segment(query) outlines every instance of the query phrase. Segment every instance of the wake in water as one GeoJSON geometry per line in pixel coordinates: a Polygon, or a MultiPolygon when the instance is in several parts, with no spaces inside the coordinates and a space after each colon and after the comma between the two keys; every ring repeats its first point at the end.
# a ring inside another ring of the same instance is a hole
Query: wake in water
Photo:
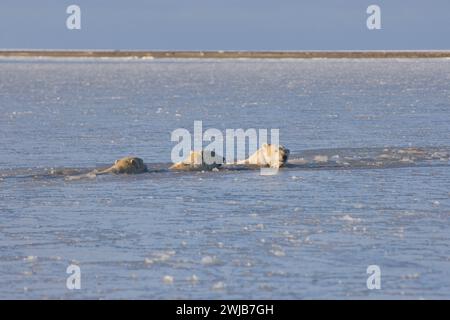
{"type": "Polygon", "coordinates": [[[288,163],[288,167],[301,167],[312,168],[316,167],[323,168],[345,168],[349,169],[362,168],[375,168],[379,169],[388,168],[416,166],[449,166],[450,147],[428,147],[418,148],[414,147],[402,148],[392,147],[390,148],[348,148],[332,149],[306,150],[297,155],[293,155],[288,163]]]}
{"type": "MultiPolygon", "coordinates": [[[[450,147],[445,146],[443,147],[415,147],[401,148],[397,147],[381,148],[344,148],[326,149],[304,150],[298,153],[292,154],[286,165],[281,170],[287,169],[292,170],[332,170],[345,169],[349,170],[354,169],[382,169],[408,167],[419,167],[450,166],[450,147]]],[[[85,168],[61,168],[39,169],[34,168],[22,169],[12,168],[0,171],[0,181],[8,178],[25,179],[58,178],[63,178],[66,180],[95,179],[104,168],[93,169],[85,168]]],[[[174,172],[168,168],[173,164],[167,163],[151,163],[147,164],[148,172],[143,174],[162,173],[167,173],[174,172]]],[[[223,171],[259,170],[259,166],[243,165],[226,165],[215,173],[223,171]]],[[[182,171],[187,175],[191,171],[182,171]]]]}

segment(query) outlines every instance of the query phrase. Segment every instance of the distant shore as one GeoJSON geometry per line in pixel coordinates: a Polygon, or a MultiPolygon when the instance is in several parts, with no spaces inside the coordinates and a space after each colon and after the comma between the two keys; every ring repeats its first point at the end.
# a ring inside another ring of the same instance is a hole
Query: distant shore
{"type": "Polygon", "coordinates": [[[145,58],[149,59],[178,58],[191,58],[196,59],[207,58],[222,59],[244,58],[267,59],[287,59],[332,58],[450,58],[450,51],[128,51],[86,50],[3,50],[0,53],[0,57],[32,57],[55,58],[145,58]]]}

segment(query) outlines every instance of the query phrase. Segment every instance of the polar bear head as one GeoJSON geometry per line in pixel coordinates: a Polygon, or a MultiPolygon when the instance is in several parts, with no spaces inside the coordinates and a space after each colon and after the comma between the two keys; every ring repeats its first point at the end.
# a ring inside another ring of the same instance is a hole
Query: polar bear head
{"type": "Polygon", "coordinates": [[[285,148],[284,146],[273,144],[263,144],[259,151],[261,152],[261,157],[263,162],[258,165],[273,167],[271,168],[277,168],[281,167],[285,165],[288,159],[290,153],[289,149],[285,148]]]}
{"type": "Polygon", "coordinates": [[[269,144],[265,143],[265,144],[246,160],[238,162],[238,164],[247,164],[256,166],[261,167],[265,167],[278,168],[284,166],[288,159],[290,151],[283,146],[278,145],[274,144],[269,144]]]}
{"type": "Polygon", "coordinates": [[[147,167],[146,166],[141,158],[133,157],[126,157],[115,161],[115,163],[112,167],[108,169],[109,172],[119,174],[131,174],[142,173],[147,171],[147,167]]]}

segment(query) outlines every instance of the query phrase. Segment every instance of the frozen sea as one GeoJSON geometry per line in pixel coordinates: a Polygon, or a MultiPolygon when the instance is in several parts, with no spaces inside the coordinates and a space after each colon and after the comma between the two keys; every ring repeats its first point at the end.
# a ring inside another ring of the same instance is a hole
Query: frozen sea
{"type": "Polygon", "coordinates": [[[7,299],[345,299],[450,299],[450,162],[445,152],[436,153],[436,148],[448,149],[450,138],[450,59],[366,59],[254,60],[0,59],[0,299],[7,299]],[[107,175],[89,179],[70,180],[47,173],[54,168],[75,168],[94,169],[127,155],[138,155],[150,164],[169,164],[172,146],[170,135],[175,128],[186,128],[192,132],[195,119],[203,121],[203,129],[280,128],[280,142],[290,149],[293,155],[315,154],[352,159],[354,152],[359,156],[345,168],[330,166],[287,168],[272,176],[261,176],[257,170],[177,173],[164,172],[135,175],[107,175]],[[393,148],[418,148],[433,156],[431,161],[416,162],[414,156],[400,157],[395,165],[357,166],[367,155],[393,148]],[[77,264],[81,271],[81,290],[70,290],[66,288],[67,266],[77,264]],[[368,265],[378,265],[381,271],[381,289],[368,290],[368,265]]]}

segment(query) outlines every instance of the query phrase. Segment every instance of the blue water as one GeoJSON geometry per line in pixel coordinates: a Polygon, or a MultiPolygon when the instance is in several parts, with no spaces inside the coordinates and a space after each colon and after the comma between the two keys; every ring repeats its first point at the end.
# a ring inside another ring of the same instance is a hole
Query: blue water
{"type": "Polygon", "coordinates": [[[352,299],[357,298],[450,298],[450,164],[447,154],[421,164],[403,162],[401,166],[387,166],[309,169],[305,168],[283,169],[275,176],[261,176],[257,170],[100,176],[93,179],[68,180],[60,176],[44,175],[52,168],[73,168],[92,169],[131,154],[139,156],[149,164],[168,163],[173,144],[169,136],[174,129],[185,128],[192,132],[194,120],[202,120],[204,129],[280,128],[280,142],[300,157],[305,149],[342,157],[353,150],[382,150],[387,147],[420,148],[432,154],[435,148],[448,148],[450,135],[450,59],[350,60],[134,60],[2,59],[0,63],[0,298],[134,299],[203,298],[285,299],[316,298],[352,299]],[[71,263],[81,267],[81,290],[66,289],[66,269],[71,263]],[[381,290],[369,290],[366,285],[368,265],[378,265],[381,270],[381,290]]]}

